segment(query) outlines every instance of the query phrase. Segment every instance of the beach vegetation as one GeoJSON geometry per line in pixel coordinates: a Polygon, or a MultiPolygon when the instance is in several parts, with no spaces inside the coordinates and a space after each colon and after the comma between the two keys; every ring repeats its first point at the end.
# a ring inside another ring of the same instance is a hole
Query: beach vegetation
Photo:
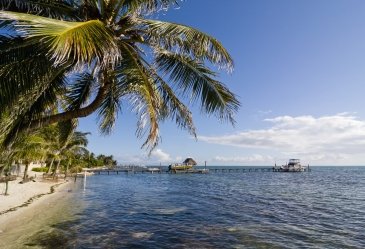
{"type": "Polygon", "coordinates": [[[43,150],[43,145],[45,144],[45,140],[40,136],[36,134],[31,134],[33,135],[28,135],[20,137],[16,140],[14,144],[13,149],[10,154],[10,157],[11,161],[16,160],[21,160],[22,162],[25,166],[23,178],[23,181],[26,181],[28,177],[27,172],[28,174],[28,168],[31,162],[34,161],[39,160],[45,156],[45,150],[43,150]]]}
{"type": "Polygon", "coordinates": [[[77,131],[76,128],[77,123],[74,119],[73,121],[64,122],[51,125],[38,130],[30,134],[24,133],[15,140],[10,149],[3,148],[0,151],[0,176],[10,174],[13,167],[16,167],[17,176],[21,170],[21,165],[25,166],[23,181],[27,181],[28,170],[30,163],[37,162],[43,164],[47,163],[46,167],[34,167],[31,171],[38,172],[44,172],[54,176],[59,172],[64,172],[66,178],[69,171],[73,173],[82,171],[82,168],[90,167],[105,166],[111,167],[117,163],[113,156],[99,155],[90,152],[85,148],[88,142],[87,135],[90,133],[77,131]],[[52,167],[55,161],[55,167],[52,167]]]}
{"type": "MultiPolygon", "coordinates": [[[[1,143],[8,148],[26,131],[33,131],[57,123],[67,122],[96,113],[101,134],[109,134],[113,129],[118,116],[123,109],[135,112],[138,118],[136,134],[138,138],[145,137],[142,147],[152,150],[160,140],[159,126],[162,121],[171,120],[194,136],[196,132],[190,107],[199,103],[202,112],[215,116],[220,120],[234,123],[234,115],[240,104],[235,94],[230,91],[226,85],[218,80],[217,68],[230,72],[233,68],[233,60],[227,51],[217,39],[190,26],[153,19],[154,14],[165,10],[178,4],[177,0],[91,0],[87,1],[73,0],[44,1],[0,0],[0,30],[6,30],[0,37],[0,117],[9,116],[9,124],[0,127],[0,133],[5,135],[1,143]]],[[[53,156],[59,166],[61,160],[55,153],[53,156]]]]}
{"type": "Polygon", "coordinates": [[[31,169],[33,170],[31,171],[38,172],[44,172],[44,173],[48,172],[48,168],[46,167],[35,167],[31,169]]]}
{"type": "Polygon", "coordinates": [[[56,167],[53,171],[53,176],[55,176],[59,169],[62,160],[68,160],[67,167],[68,168],[72,160],[73,154],[81,150],[86,150],[86,146],[88,141],[86,136],[90,133],[79,132],[81,131],[76,131],[77,121],[75,120],[69,120],[52,125],[42,128],[40,133],[43,138],[47,141],[47,146],[44,147],[47,152],[48,157],[51,161],[47,173],[51,173],[54,161],[56,161],[56,167]]]}

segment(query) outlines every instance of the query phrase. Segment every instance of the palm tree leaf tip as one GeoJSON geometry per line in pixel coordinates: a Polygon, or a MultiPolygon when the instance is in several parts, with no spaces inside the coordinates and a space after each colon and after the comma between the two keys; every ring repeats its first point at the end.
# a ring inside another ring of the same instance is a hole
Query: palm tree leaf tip
{"type": "Polygon", "coordinates": [[[208,113],[218,113],[219,119],[227,119],[233,123],[234,123],[233,114],[238,110],[239,102],[233,93],[229,91],[227,87],[224,86],[224,84],[213,79],[215,73],[211,71],[202,64],[186,56],[176,54],[166,51],[162,51],[156,56],[156,60],[155,62],[157,66],[163,73],[168,75],[171,81],[177,82],[184,95],[189,95],[192,101],[196,101],[200,96],[202,108],[208,113]]]}
{"type": "Polygon", "coordinates": [[[61,64],[73,57],[74,61],[81,66],[85,63],[91,64],[96,59],[101,62],[105,66],[110,64],[115,64],[119,59],[119,49],[111,31],[100,20],[93,20],[82,22],[71,22],[58,20],[26,14],[6,11],[0,11],[0,18],[10,20],[16,21],[15,26],[20,33],[25,33],[28,38],[40,37],[43,42],[49,46],[50,50],[50,55],[56,65],[61,64]]]}
{"type": "Polygon", "coordinates": [[[191,27],[179,24],[152,20],[138,19],[138,22],[143,26],[145,26],[146,32],[146,41],[152,43],[150,44],[169,50],[175,50],[179,53],[192,56],[196,58],[205,59],[218,66],[227,69],[230,73],[233,69],[234,65],[232,57],[219,41],[212,37],[191,27]]]}

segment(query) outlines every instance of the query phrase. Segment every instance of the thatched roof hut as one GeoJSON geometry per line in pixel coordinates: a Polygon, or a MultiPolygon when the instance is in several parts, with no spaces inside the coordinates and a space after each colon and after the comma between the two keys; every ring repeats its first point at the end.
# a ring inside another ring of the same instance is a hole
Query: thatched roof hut
{"type": "Polygon", "coordinates": [[[183,164],[188,165],[193,165],[193,166],[197,165],[196,161],[191,158],[189,158],[185,159],[185,161],[183,163],[183,164]]]}

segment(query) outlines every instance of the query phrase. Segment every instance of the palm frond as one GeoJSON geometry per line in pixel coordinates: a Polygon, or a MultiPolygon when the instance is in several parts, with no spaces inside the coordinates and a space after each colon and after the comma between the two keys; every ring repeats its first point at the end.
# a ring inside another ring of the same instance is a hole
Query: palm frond
{"type": "Polygon", "coordinates": [[[219,41],[212,37],[191,27],[179,24],[160,21],[143,19],[139,19],[139,23],[144,27],[145,37],[145,41],[149,43],[153,46],[160,47],[170,51],[173,50],[177,53],[188,55],[191,55],[198,59],[205,59],[214,64],[231,71],[233,68],[233,60],[228,52],[219,41]]]}
{"type": "Polygon", "coordinates": [[[24,105],[23,109],[25,110],[21,116],[24,118],[29,118],[29,122],[39,118],[45,114],[45,112],[49,112],[53,110],[58,108],[59,101],[61,96],[66,92],[66,87],[68,83],[68,80],[64,73],[68,71],[64,68],[59,68],[58,72],[54,72],[53,78],[49,79],[49,84],[39,84],[41,85],[45,85],[45,87],[40,87],[30,94],[21,97],[23,101],[24,105]]]}
{"type": "Polygon", "coordinates": [[[101,20],[102,18],[99,7],[98,8],[99,2],[99,0],[80,0],[82,1],[77,1],[76,6],[77,4],[78,13],[78,17],[79,15],[82,19],[83,20],[93,20],[97,19],[101,20]]]}
{"type": "Polygon", "coordinates": [[[88,153],[88,150],[83,146],[87,146],[88,142],[88,140],[86,136],[91,133],[86,133],[82,132],[74,131],[70,137],[69,138],[66,144],[61,148],[60,153],[62,155],[68,158],[69,158],[75,155],[75,153],[88,153]]]}
{"type": "Polygon", "coordinates": [[[124,1],[116,0],[109,0],[107,4],[107,14],[106,18],[109,19],[109,23],[114,24],[115,22],[119,17],[123,8],[124,1]]]}
{"type": "Polygon", "coordinates": [[[123,94],[122,88],[118,87],[116,83],[115,75],[111,73],[110,73],[108,81],[113,81],[113,82],[109,88],[109,89],[101,105],[98,110],[99,123],[99,127],[102,134],[109,134],[111,133],[116,121],[118,114],[121,110],[121,100],[120,100],[123,94]]]}
{"type": "Polygon", "coordinates": [[[94,20],[83,22],[68,22],[32,15],[6,11],[0,12],[0,19],[12,20],[16,21],[15,26],[18,32],[24,33],[25,37],[35,38],[39,39],[39,42],[45,44],[48,48],[52,59],[54,59],[56,65],[61,64],[72,59],[79,65],[88,64],[97,61],[105,66],[106,65],[114,64],[119,58],[119,51],[111,31],[99,20],[94,20]]]}
{"type": "MultiPolygon", "coordinates": [[[[60,67],[54,67],[51,61],[47,58],[45,49],[40,47],[35,40],[31,39],[25,41],[22,37],[18,37],[14,39],[9,39],[4,43],[0,43],[0,107],[0,114],[7,109],[13,109],[13,105],[20,102],[29,106],[29,102],[27,99],[32,103],[39,98],[40,92],[48,88],[50,83],[57,78],[60,73],[60,68],[63,74],[64,68],[68,65],[63,65],[60,67]]],[[[49,95],[46,91],[45,95],[49,95]]]]}
{"type": "Polygon", "coordinates": [[[128,13],[148,14],[159,11],[160,10],[165,10],[171,6],[174,5],[178,5],[178,1],[176,0],[124,0],[123,7],[125,12],[128,13]]]}
{"type": "Polygon", "coordinates": [[[15,140],[13,144],[12,145],[12,153],[14,157],[15,158],[19,159],[32,160],[38,159],[44,156],[46,151],[42,150],[42,146],[45,142],[45,141],[42,137],[37,134],[22,134],[22,136],[15,140]]]}
{"type": "Polygon", "coordinates": [[[58,100],[59,95],[64,92],[67,84],[65,76],[63,74],[66,69],[61,69],[49,83],[47,82],[40,84],[34,89],[29,93],[25,93],[19,97],[19,102],[8,109],[1,110],[3,113],[7,110],[11,110],[10,114],[11,118],[7,125],[2,125],[0,128],[0,132],[4,134],[4,144],[10,144],[18,135],[19,130],[23,127],[26,127],[39,118],[48,113],[53,109],[57,108],[58,100]]]}
{"type": "Polygon", "coordinates": [[[9,20],[0,20],[0,43],[5,43],[9,41],[9,39],[16,36],[16,31],[13,25],[13,21],[9,20]]]}
{"type": "Polygon", "coordinates": [[[0,0],[0,9],[2,10],[22,12],[25,13],[29,13],[56,18],[63,18],[73,16],[75,12],[74,11],[72,4],[73,1],[63,0],[0,0]]]}
{"type": "Polygon", "coordinates": [[[68,143],[74,133],[75,130],[77,125],[77,120],[73,119],[71,120],[66,121],[58,123],[57,124],[57,128],[58,132],[57,137],[58,135],[58,142],[61,149],[67,146],[68,143]]]}
{"type": "Polygon", "coordinates": [[[172,81],[176,83],[178,88],[182,90],[184,95],[189,97],[194,101],[200,98],[201,100],[201,105],[204,111],[209,114],[213,113],[217,114],[218,118],[222,120],[228,120],[232,123],[234,123],[234,119],[233,117],[239,106],[239,102],[234,94],[227,89],[223,84],[211,78],[217,76],[200,62],[194,60],[189,57],[176,54],[166,51],[159,51],[156,56],[156,66],[163,74],[168,76],[172,81]]]}
{"type": "MultiPolygon", "coordinates": [[[[41,48],[37,43],[37,41],[30,39],[26,41],[20,37],[1,37],[4,38],[0,40],[0,65],[5,66],[9,64],[15,64],[11,67],[17,67],[16,62],[21,62],[25,60],[29,61],[30,57],[43,57],[43,59],[46,59],[46,50],[41,48]]],[[[53,63],[47,63],[48,65],[53,63]]]]}
{"type": "Polygon", "coordinates": [[[66,99],[67,99],[67,110],[75,110],[80,108],[86,103],[90,96],[92,91],[92,88],[95,83],[95,79],[90,73],[86,72],[73,76],[72,84],[69,89],[68,92],[66,99]]]}
{"type": "Polygon", "coordinates": [[[171,88],[162,78],[155,74],[155,81],[159,86],[159,90],[161,94],[163,101],[163,106],[167,108],[167,112],[168,112],[165,116],[169,117],[174,120],[177,125],[182,128],[188,130],[190,134],[196,137],[196,132],[193,120],[191,111],[182,103],[171,88]]]}
{"type": "Polygon", "coordinates": [[[88,142],[87,135],[88,135],[92,134],[89,132],[85,132],[75,131],[73,137],[74,137],[72,141],[71,146],[73,142],[73,144],[83,145],[81,146],[87,146],[88,142]]]}
{"type": "Polygon", "coordinates": [[[139,116],[136,133],[137,137],[141,137],[145,135],[148,127],[148,133],[147,138],[142,147],[146,147],[152,149],[159,143],[159,120],[161,117],[161,112],[160,112],[162,101],[157,88],[151,76],[140,60],[137,52],[130,45],[121,43],[121,46],[123,58],[119,67],[116,71],[119,86],[126,92],[125,97],[128,98],[134,110],[139,116]]]}
{"type": "Polygon", "coordinates": [[[20,97],[26,94],[32,93],[36,89],[40,87],[45,87],[45,85],[49,83],[50,74],[53,68],[49,68],[48,61],[41,57],[31,57],[25,60],[8,64],[0,68],[0,107],[1,105],[0,113],[6,109],[11,107],[14,103],[19,101],[20,97]]]}
{"type": "Polygon", "coordinates": [[[0,115],[5,110],[9,108],[14,110],[13,105],[18,102],[17,106],[26,106],[26,108],[39,100],[40,102],[45,101],[47,105],[55,101],[56,95],[61,93],[61,88],[64,87],[65,78],[65,74],[67,71],[67,64],[55,68],[44,55],[37,50],[37,46],[24,46],[23,48],[20,44],[18,48],[0,52],[0,104],[3,108],[0,109],[0,115]]]}

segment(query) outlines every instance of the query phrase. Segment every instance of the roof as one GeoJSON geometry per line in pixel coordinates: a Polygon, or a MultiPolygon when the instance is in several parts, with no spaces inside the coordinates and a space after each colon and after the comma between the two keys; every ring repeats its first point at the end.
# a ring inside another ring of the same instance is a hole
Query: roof
{"type": "Polygon", "coordinates": [[[191,158],[186,158],[183,163],[189,165],[197,165],[196,161],[191,158]]]}

